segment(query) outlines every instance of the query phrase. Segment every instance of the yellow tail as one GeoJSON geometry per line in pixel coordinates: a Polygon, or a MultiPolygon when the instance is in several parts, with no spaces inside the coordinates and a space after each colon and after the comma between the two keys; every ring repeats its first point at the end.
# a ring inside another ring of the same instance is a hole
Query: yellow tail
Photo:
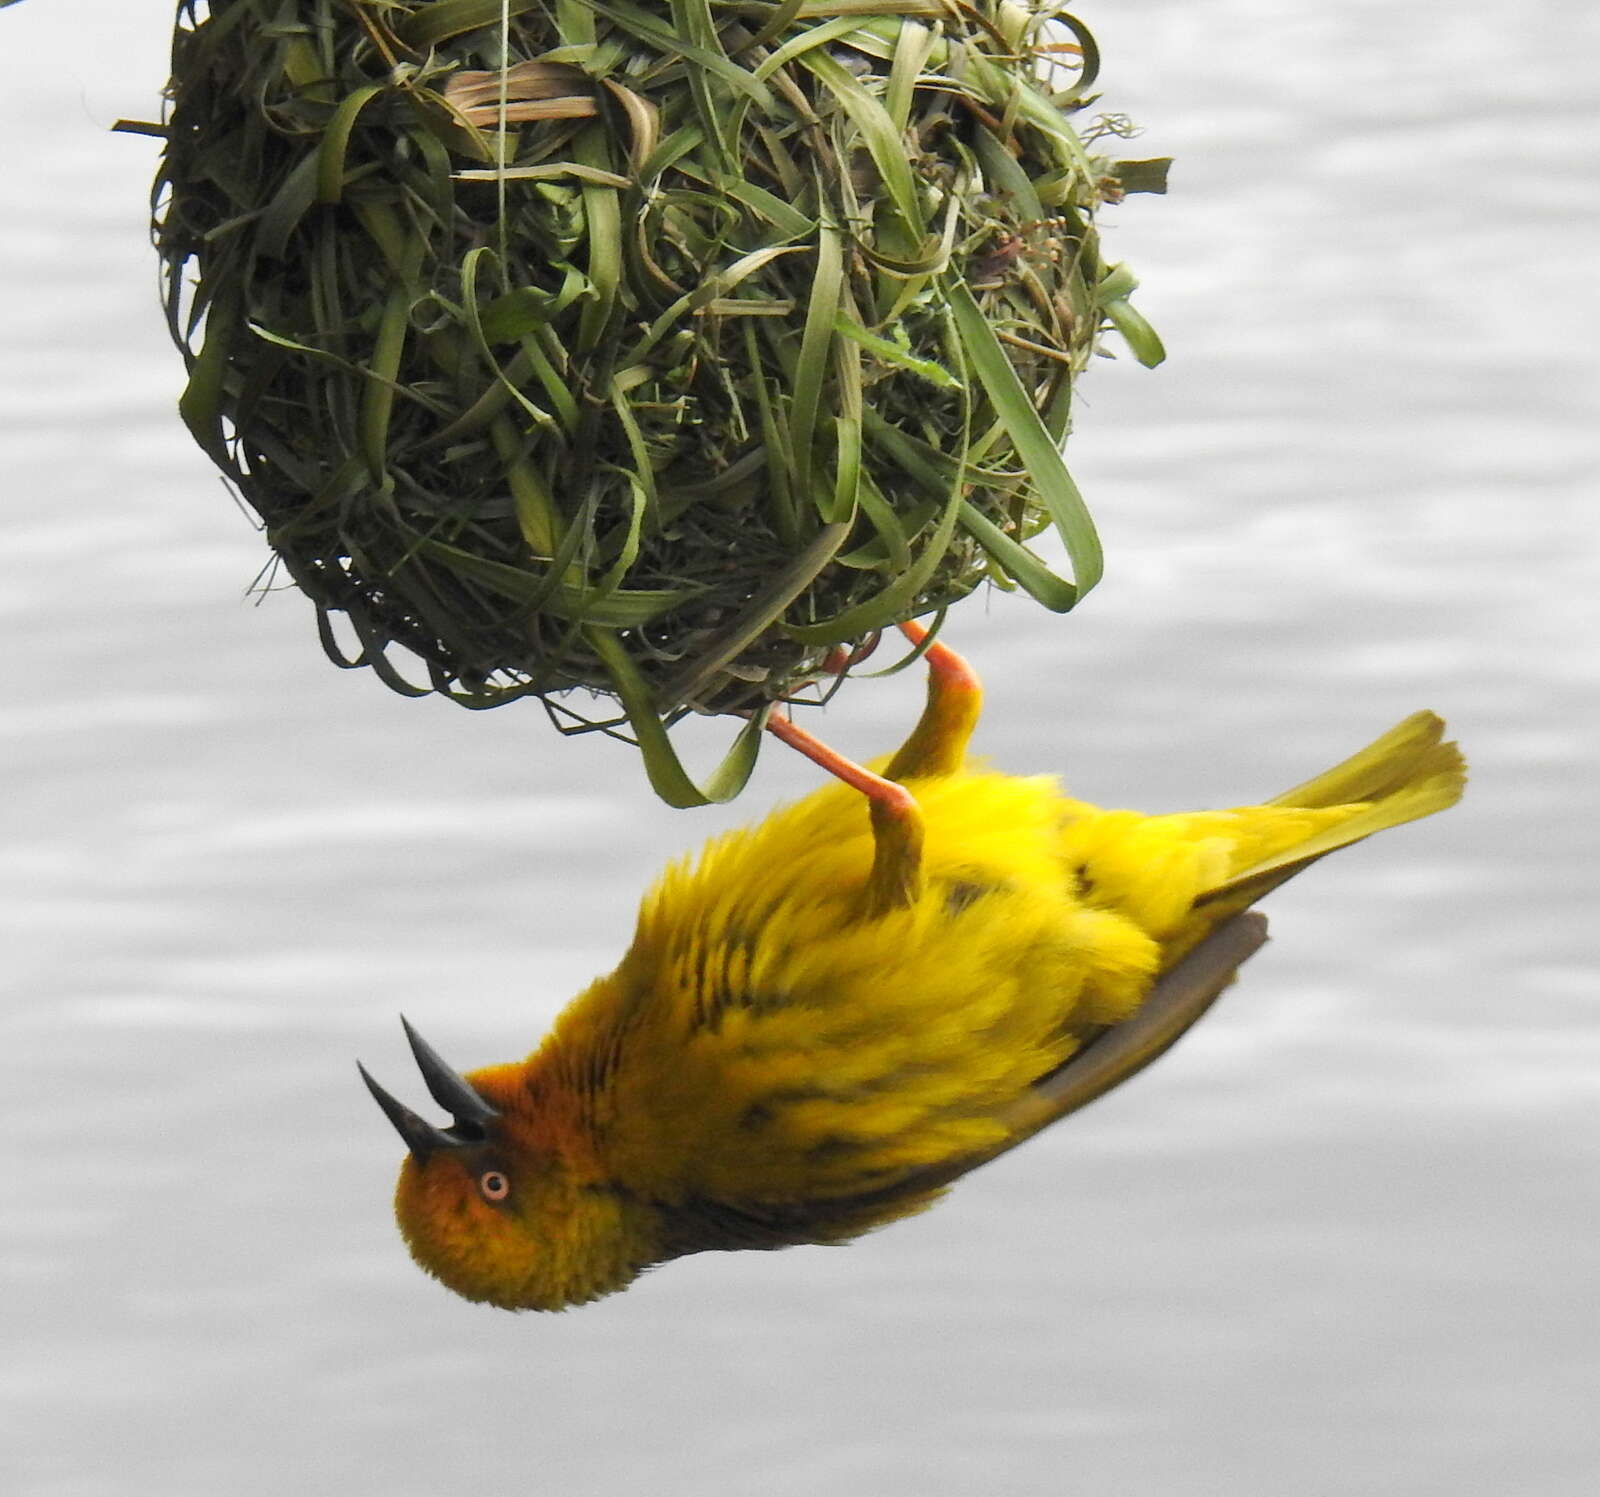
{"type": "Polygon", "coordinates": [[[1214,919],[1246,907],[1320,857],[1385,829],[1447,809],[1460,799],[1466,780],[1466,763],[1456,743],[1442,740],[1445,724],[1436,714],[1425,711],[1413,714],[1366,747],[1334,767],[1266,802],[1271,806],[1300,809],[1350,808],[1350,814],[1298,841],[1231,874],[1227,881],[1203,893],[1195,903],[1214,919]]]}
{"type": "MultiPolygon", "coordinates": [[[[1443,741],[1444,722],[1431,712],[1418,712],[1337,766],[1256,808],[1152,818],[1145,823],[1147,837],[1131,839],[1142,855],[1166,845],[1172,860],[1155,868],[1158,884],[1169,870],[1186,865],[1181,850],[1187,838],[1233,840],[1233,864],[1224,879],[1194,898],[1187,916],[1174,919],[1169,907],[1160,978],[1132,1016],[1093,1037],[1057,1071],[1042,1079],[1012,1110],[1013,1144],[1091,1101],[1147,1066],[1187,1031],[1234,979],[1238,968],[1266,939],[1266,920],[1261,914],[1240,912],[1320,857],[1376,832],[1450,807],[1461,797],[1467,775],[1464,759],[1455,743],[1443,741]]],[[[1123,888],[1137,895],[1125,907],[1135,917],[1149,919],[1161,902],[1122,877],[1123,888]]],[[[1130,829],[1126,813],[1110,813],[1108,831],[1125,839],[1130,829]]],[[[1079,869],[1101,874],[1107,865],[1102,857],[1079,869]]]]}

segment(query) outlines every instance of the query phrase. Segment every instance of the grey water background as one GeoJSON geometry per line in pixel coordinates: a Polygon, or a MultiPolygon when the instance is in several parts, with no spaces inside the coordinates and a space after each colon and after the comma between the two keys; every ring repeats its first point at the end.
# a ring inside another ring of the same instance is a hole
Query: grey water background
{"type": "MultiPolygon", "coordinates": [[[[962,608],[951,631],[992,687],[982,746],[1008,768],[1062,770],[1085,797],[1157,808],[1238,802],[1293,784],[1422,704],[1449,716],[1475,766],[1462,808],[1334,858],[1270,901],[1275,941],[1200,1030],[1144,1078],[963,1184],[935,1213],[844,1249],[706,1256],[667,1266],[624,1295],[561,1317],[507,1316],[457,1302],[410,1266],[388,1216],[396,1141],[355,1080],[353,1057],[420,1102],[394,1014],[403,1009],[462,1067],[525,1052],[562,1001],[622,950],[637,893],[664,858],[815,783],[807,764],[773,751],[736,807],[682,814],[656,804],[626,749],[555,736],[535,708],[474,715],[328,668],[296,594],[246,600],[264,548],[182,431],[143,220],[154,143],[105,133],[113,119],[157,112],[170,7],[161,0],[27,0],[0,17],[0,569],[3,573],[0,1118],[0,1489],[24,1497],[466,1491],[954,1497],[964,1493],[1589,1495],[1600,1477],[1600,1038],[1595,985],[1596,476],[1596,10],[1580,3],[1085,2],[1106,52],[1105,103],[1147,123],[1138,151],[1178,157],[1170,198],[1132,200],[1108,219],[1173,355],[1158,373],[1110,362],[1087,383],[1070,457],[1104,532],[1111,570],[1080,612],[1062,621],[1003,596],[962,608]]],[[[822,722],[845,751],[880,751],[910,720],[920,686],[909,678],[850,687],[822,722]]]]}

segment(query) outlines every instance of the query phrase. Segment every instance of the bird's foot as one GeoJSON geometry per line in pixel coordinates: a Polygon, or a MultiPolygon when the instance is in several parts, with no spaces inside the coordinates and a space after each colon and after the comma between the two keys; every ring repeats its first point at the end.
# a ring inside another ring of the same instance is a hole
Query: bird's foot
{"type": "MultiPolygon", "coordinates": [[[[866,892],[869,914],[913,904],[921,890],[922,814],[914,797],[901,780],[958,773],[964,765],[967,745],[981,710],[982,690],[978,676],[962,656],[936,640],[924,650],[929,669],[927,702],[917,725],[880,776],[836,752],[786,718],[773,715],[767,722],[768,731],[868,798],[876,853],[866,892]]],[[[844,671],[870,651],[871,646],[848,656],[841,650],[827,662],[828,669],[844,671]]],[[[912,643],[919,646],[927,639],[927,628],[908,621],[899,627],[912,643]]]]}
{"type": "MultiPolygon", "coordinates": [[[[962,656],[940,641],[927,645],[925,656],[929,669],[926,707],[913,731],[885,769],[885,777],[896,780],[958,773],[964,766],[967,746],[982,710],[982,685],[976,672],[962,656]]],[[[913,644],[921,644],[929,633],[922,624],[907,621],[899,627],[913,644]]]]}
{"type": "Polygon", "coordinates": [[[774,715],[768,719],[767,728],[773,735],[867,797],[875,846],[873,865],[866,888],[866,914],[874,915],[912,904],[920,894],[923,818],[915,797],[904,786],[871,771],[830,748],[788,719],[774,715]]]}

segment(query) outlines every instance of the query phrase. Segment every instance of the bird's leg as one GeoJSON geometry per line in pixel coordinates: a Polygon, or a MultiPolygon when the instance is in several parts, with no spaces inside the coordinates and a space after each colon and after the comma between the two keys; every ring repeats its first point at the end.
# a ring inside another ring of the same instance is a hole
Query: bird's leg
{"type": "MultiPolygon", "coordinates": [[[[928,647],[925,656],[929,669],[926,707],[911,734],[883,771],[889,780],[946,775],[959,772],[964,766],[967,745],[981,712],[982,688],[977,674],[962,656],[937,640],[928,647]]],[[[920,645],[928,631],[920,624],[908,621],[900,626],[907,638],[920,645]]]]}
{"type": "Polygon", "coordinates": [[[923,817],[914,796],[904,786],[876,774],[831,749],[785,717],[770,716],[766,729],[846,784],[862,792],[868,800],[875,847],[874,861],[866,889],[867,914],[876,915],[914,903],[922,889],[921,857],[923,841],[923,817]]]}
{"type": "MultiPolygon", "coordinates": [[[[786,718],[771,716],[766,726],[774,735],[868,798],[876,852],[867,887],[868,913],[875,914],[914,903],[922,889],[923,818],[914,796],[899,782],[907,778],[953,774],[964,766],[966,747],[981,711],[982,689],[977,675],[959,653],[936,641],[925,651],[929,670],[927,703],[918,723],[881,776],[835,752],[786,718]]],[[[907,621],[899,627],[914,644],[921,644],[928,633],[922,625],[907,621]]],[[[838,652],[827,661],[830,669],[845,670],[856,658],[838,652]]]]}

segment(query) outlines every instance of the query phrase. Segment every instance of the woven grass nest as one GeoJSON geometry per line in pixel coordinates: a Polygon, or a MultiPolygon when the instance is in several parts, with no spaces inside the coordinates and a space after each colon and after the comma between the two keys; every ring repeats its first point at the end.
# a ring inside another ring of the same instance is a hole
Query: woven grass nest
{"type": "Polygon", "coordinates": [[[276,559],[318,608],[323,644],[340,664],[373,666],[398,691],[439,691],[472,708],[537,695],[564,728],[600,727],[638,741],[657,791],[678,802],[731,793],[747,772],[762,715],[890,624],[951,605],[988,578],[1065,611],[1100,575],[1094,528],[1061,458],[1074,380],[1112,325],[1146,364],[1161,358],[1160,343],[1127,301],[1133,277],[1101,260],[1092,214],[1127,191],[1162,189],[1165,162],[1117,162],[1095,152],[1124,132],[1114,116],[1075,133],[1068,117],[1091,103],[1098,54],[1082,23],[1045,3],[930,0],[181,0],[155,215],[171,328],[191,364],[183,416],[262,522],[276,559]],[[710,791],[689,785],[664,731],[684,711],[742,714],[749,721],[710,791]],[[1066,543],[1071,579],[1052,574],[1025,543],[1052,525],[1066,543]],[[570,705],[577,688],[621,704],[591,721],[570,705]],[[426,665],[425,687],[390,660],[396,644],[426,665]],[[341,648],[329,617],[346,614],[359,646],[341,648]]]}

